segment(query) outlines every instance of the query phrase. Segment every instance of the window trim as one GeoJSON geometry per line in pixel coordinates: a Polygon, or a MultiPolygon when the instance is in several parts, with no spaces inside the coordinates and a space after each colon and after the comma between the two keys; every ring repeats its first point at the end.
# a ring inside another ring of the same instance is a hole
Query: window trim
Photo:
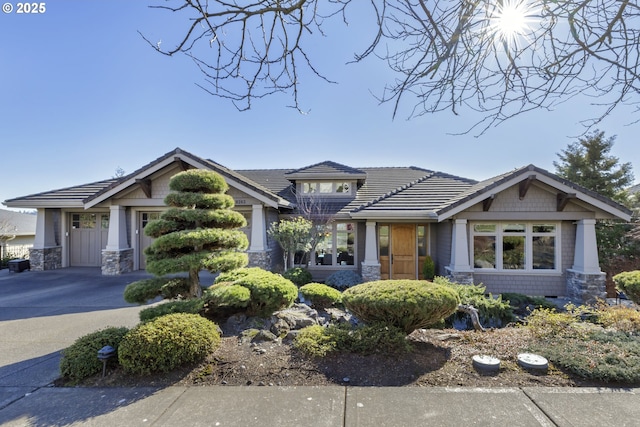
{"type": "Polygon", "coordinates": [[[469,223],[469,244],[470,262],[474,272],[483,273],[518,274],[557,274],[562,272],[562,261],[561,222],[557,221],[527,221],[516,220],[512,221],[474,221],[469,223]],[[503,268],[503,236],[525,236],[525,252],[524,269],[507,269],[503,268]],[[554,237],[554,269],[533,269],[533,237],[547,236],[554,237]],[[474,244],[476,236],[488,236],[495,237],[495,267],[491,268],[476,267],[475,264],[474,244]],[[525,232],[516,232],[510,233],[504,231],[504,227],[509,224],[525,224],[525,232]],[[539,225],[550,225],[554,226],[554,232],[534,232],[533,227],[539,225]],[[495,231],[491,231],[483,232],[474,230],[477,225],[495,225],[495,231]]]}

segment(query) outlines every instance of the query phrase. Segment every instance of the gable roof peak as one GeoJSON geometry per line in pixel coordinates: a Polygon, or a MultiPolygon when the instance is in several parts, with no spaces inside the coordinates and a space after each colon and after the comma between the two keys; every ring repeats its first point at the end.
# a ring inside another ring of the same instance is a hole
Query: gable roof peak
{"type": "Polygon", "coordinates": [[[327,160],[319,163],[314,164],[290,171],[285,173],[285,175],[289,180],[293,181],[297,179],[328,179],[351,178],[362,180],[366,179],[366,172],[360,169],[355,168],[335,162],[327,160]]]}

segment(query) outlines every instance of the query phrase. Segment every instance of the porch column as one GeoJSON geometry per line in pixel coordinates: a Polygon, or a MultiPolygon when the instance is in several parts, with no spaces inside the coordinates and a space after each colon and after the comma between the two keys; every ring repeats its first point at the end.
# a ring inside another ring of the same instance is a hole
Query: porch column
{"type": "Polygon", "coordinates": [[[118,205],[112,205],[110,208],[109,227],[106,247],[102,252],[102,275],[117,275],[133,271],[133,248],[130,247],[127,241],[126,218],[126,208],[118,205]]]}
{"type": "Polygon", "coordinates": [[[366,224],[365,247],[365,256],[363,264],[368,265],[379,265],[377,245],[376,230],[376,222],[372,222],[368,221],[366,224]]]}
{"type": "Polygon", "coordinates": [[[468,235],[467,230],[467,219],[455,219],[453,223],[452,236],[452,241],[450,265],[446,269],[452,281],[459,283],[464,283],[469,284],[473,283],[473,271],[470,264],[468,235]]]}
{"type": "Polygon", "coordinates": [[[252,267],[259,267],[268,270],[272,269],[271,260],[271,253],[267,250],[266,241],[266,213],[262,204],[256,204],[252,206],[252,209],[250,235],[250,245],[248,250],[249,266],[252,267]]]}
{"type": "Polygon", "coordinates": [[[365,246],[365,255],[364,260],[362,263],[362,277],[365,282],[379,280],[381,279],[380,268],[381,266],[379,262],[378,255],[376,229],[376,222],[372,221],[366,221],[365,246]]]}
{"type": "Polygon", "coordinates": [[[595,228],[596,219],[582,219],[577,222],[576,227],[576,235],[574,253],[574,262],[571,269],[567,269],[566,274],[567,295],[572,299],[582,303],[592,303],[600,299],[606,298],[606,274],[600,270],[597,248],[597,244],[595,228]]]}
{"type": "Polygon", "coordinates": [[[584,219],[577,222],[575,249],[574,250],[574,263],[571,269],[588,274],[601,273],[598,256],[597,244],[595,227],[596,219],[584,219]]]}
{"type": "Polygon", "coordinates": [[[56,240],[55,236],[56,226],[55,216],[60,214],[59,210],[40,208],[37,210],[36,231],[33,248],[29,250],[30,266],[30,270],[39,271],[62,268],[62,247],[56,240]]]}
{"type": "Polygon", "coordinates": [[[110,207],[110,213],[108,234],[108,238],[106,248],[107,251],[116,251],[130,248],[127,242],[126,223],[126,209],[122,206],[115,205],[110,207]]]}
{"type": "Polygon", "coordinates": [[[262,205],[258,204],[256,205],[252,205],[251,228],[251,238],[249,251],[264,251],[265,249],[266,234],[264,210],[262,205]]]}
{"type": "Polygon", "coordinates": [[[50,209],[39,208],[37,210],[36,231],[33,248],[36,249],[42,249],[50,247],[57,246],[55,239],[55,232],[53,214],[50,209]]]}

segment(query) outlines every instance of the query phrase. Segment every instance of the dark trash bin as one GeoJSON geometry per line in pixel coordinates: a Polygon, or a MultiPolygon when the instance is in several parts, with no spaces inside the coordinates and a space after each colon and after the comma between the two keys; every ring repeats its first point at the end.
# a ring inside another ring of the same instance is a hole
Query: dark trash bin
{"type": "Polygon", "coordinates": [[[30,268],[29,260],[21,259],[15,259],[17,260],[12,260],[8,262],[8,267],[10,272],[21,272],[25,270],[29,270],[30,268]]]}

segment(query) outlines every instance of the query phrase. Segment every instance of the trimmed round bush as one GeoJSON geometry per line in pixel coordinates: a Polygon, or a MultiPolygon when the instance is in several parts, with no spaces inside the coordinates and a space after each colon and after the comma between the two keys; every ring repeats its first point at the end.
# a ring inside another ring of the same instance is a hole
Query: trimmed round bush
{"type": "Polygon", "coordinates": [[[109,327],[104,329],[94,332],[79,338],[70,346],[62,351],[62,357],[60,363],[60,370],[62,377],[74,383],[103,371],[103,362],[97,359],[97,352],[105,346],[110,346],[117,350],[124,336],[128,333],[129,329],[125,327],[109,327]]]}
{"type": "Polygon", "coordinates": [[[343,293],[343,305],[358,318],[366,323],[383,322],[399,328],[408,334],[419,328],[424,328],[436,324],[456,311],[460,301],[457,292],[449,287],[419,280],[383,280],[365,283],[348,289],[343,293]]]}
{"type": "Polygon", "coordinates": [[[159,317],[169,314],[176,313],[185,313],[198,314],[203,310],[205,301],[202,299],[191,299],[189,300],[182,300],[166,302],[158,305],[146,308],[140,311],[139,316],[141,322],[147,322],[159,317]]]}
{"type": "Polygon", "coordinates": [[[623,272],[612,277],[617,286],[618,290],[625,293],[628,298],[636,304],[640,304],[640,270],[633,271],[623,272]]]}
{"type": "Polygon", "coordinates": [[[169,183],[170,190],[178,192],[207,193],[224,193],[228,190],[228,186],[224,179],[221,175],[212,173],[210,170],[198,169],[191,169],[177,174],[172,177],[169,183]]]}
{"type": "Polygon", "coordinates": [[[146,323],[137,326],[126,334],[120,344],[118,351],[118,359],[124,370],[133,374],[149,374],[155,372],[168,372],[184,364],[195,362],[203,359],[220,344],[219,329],[216,324],[198,315],[185,313],[175,313],[163,316],[146,323]]]}
{"type": "Polygon", "coordinates": [[[363,283],[362,277],[356,272],[352,270],[343,270],[330,274],[325,280],[325,284],[340,291],[342,291],[353,286],[363,283]]]}
{"type": "Polygon", "coordinates": [[[278,274],[273,273],[255,267],[253,268],[245,268],[220,274],[216,279],[215,284],[227,282],[231,285],[237,285],[248,289],[250,293],[250,300],[246,307],[246,314],[250,316],[269,316],[274,312],[291,306],[295,300],[298,294],[298,288],[289,280],[278,274]]]}
{"type": "Polygon", "coordinates": [[[327,285],[318,283],[310,283],[300,287],[300,292],[305,299],[310,301],[312,306],[315,308],[322,309],[335,305],[342,304],[342,293],[339,291],[327,285]]]}
{"type": "Polygon", "coordinates": [[[292,281],[295,285],[299,287],[307,284],[312,282],[312,276],[310,272],[305,268],[300,267],[296,267],[283,272],[282,276],[292,281]]]}

